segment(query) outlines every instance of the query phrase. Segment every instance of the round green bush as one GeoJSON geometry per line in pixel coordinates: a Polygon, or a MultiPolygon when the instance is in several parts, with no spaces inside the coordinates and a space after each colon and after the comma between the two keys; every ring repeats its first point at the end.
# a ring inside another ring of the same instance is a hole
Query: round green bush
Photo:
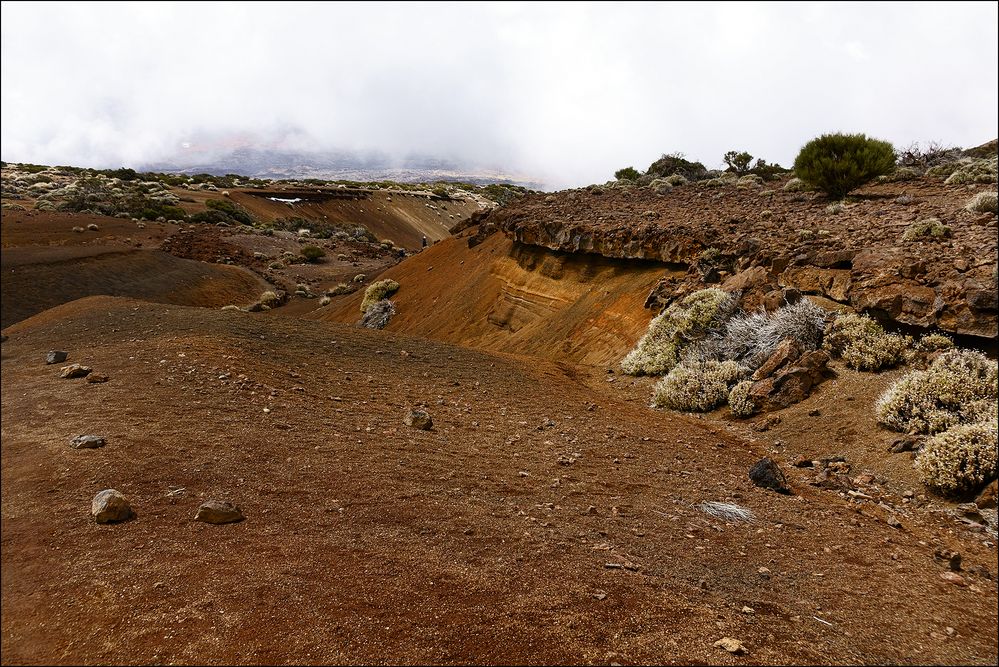
{"type": "Polygon", "coordinates": [[[794,163],[794,171],[804,182],[817,188],[836,198],[842,198],[854,189],[878,177],[894,171],[896,156],[892,143],[875,139],[869,139],[863,134],[837,134],[823,135],[809,142],[801,149],[794,163]]]}

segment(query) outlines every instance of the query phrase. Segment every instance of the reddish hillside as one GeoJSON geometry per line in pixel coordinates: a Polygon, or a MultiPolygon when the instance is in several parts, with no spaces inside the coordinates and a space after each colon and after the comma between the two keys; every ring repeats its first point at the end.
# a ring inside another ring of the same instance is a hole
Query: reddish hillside
{"type": "MultiPolygon", "coordinates": [[[[642,308],[646,296],[667,269],[660,263],[610,259],[594,255],[564,253],[515,243],[497,233],[470,249],[466,238],[453,238],[402,262],[378,277],[395,279],[402,286],[393,298],[398,312],[387,329],[497,351],[524,354],[585,364],[615,364],[643,333],[652,314],[642,308]]],[[[315,312],[319,319],[349,323],[357,323],[363,290],[315,312]]]]}

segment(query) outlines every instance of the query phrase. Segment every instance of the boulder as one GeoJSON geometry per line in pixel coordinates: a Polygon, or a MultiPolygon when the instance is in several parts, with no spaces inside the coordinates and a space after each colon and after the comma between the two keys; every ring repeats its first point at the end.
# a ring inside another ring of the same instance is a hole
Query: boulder
{"type": "Polygon", "coordinates": [[[430,415],[426,411],[419,409],[415,409],[409,411],[404,420],[406,425],[415,428],[423,430],[431,430],[433,426],[433,421],[430,415]]]}
{"type": "Polygon", "coordinates": [[[997,480],[993,479],[978,496],[976,499],[975,504],[979,509],[995,509],[997,506],[997,491],[999,491],[997,487],[997,480]]]}
{"type": "Polygon", "coordinates": [[[71,379],[85,377],[93,370],[89,367],[74,363],[67,366],[62,367],[60,374],[60,377],[66,379],[71,379]]]}
{"type": "Polygon", "coordinates": [[[790,493],[786,478],[775,461],[768,457],[762,459],[752,466],[749,472],[749,476],[752,482],[757,486],[773,490],[779,493],[786,494],[790,493]]]}
{"type": "Polygon", "coordinates": [[[106,443],[105,437],[94,435],[79,435],[72,439],[70,443],[70,446],[75,449],[87,449],[103,447],[106,443]]]}
{"type": "Polygon", "coordinates": [[[46,356],[46,364],[52,365],[50,364],[60,363],[66,360],[68,356],[67,352],[58,350],[54,350],[48,352],[46,356]]]}
{"type": "Polygon", "coordinates": [[[229,502],[212,500],[208,500],[199,507],[194,520],[212,524],[222,524],[238,522],[245,519],[239,507],[229,502]]]}
{"type": "Polygon", "coordinates": [[[787,338],[782,341],[766,361],[756,370],[752,376],[752,380],[758,381],[771,376],[777,371],[792,363],[800,358],[804,351],[802,346],[795,339],[787,338]]]}
{"type": "Polygon", "coordinates": [[[124,521],[132,517],[132,510],[125,496],[115,489],[106,489],[95,495],[92,501],[91,513],[96,523],[111,523],[124,521]]]}
{"type": "Polygon", "coordinates": [[[772,376],[756,382],[750,390],[750,398],[759,409],[767,411],[785,408],[801,401],[809,396],[812,388],[823,380],[829,357],[824,351],[816,350],[804,354],[789,366],[777,370],[772,376]]]}
{"type": "Polygon", "coordinates": [[[109,381],[109,376],[105,374],[101,373],[91,373],[87,375],[86,380],[89,383],[103,383],[109,381]]]}

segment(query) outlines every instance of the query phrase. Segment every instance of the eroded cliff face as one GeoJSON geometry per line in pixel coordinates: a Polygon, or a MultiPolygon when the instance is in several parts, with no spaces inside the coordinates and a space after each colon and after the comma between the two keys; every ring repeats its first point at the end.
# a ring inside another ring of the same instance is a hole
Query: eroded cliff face
{"type": "MultiPolygon", "coordinates": [[[[473,229],[457,238],[447,239],[397,265],[378,277],[395,279],[402,287],[392,296],[397,312],[385,331],[437,339],[494,351],[534,356],[586,365],[615,365],[643,334],[653,313],[642,307],[647,294],[670,268],[660,263],[609,258],[592,254],[566,253],[535,245],[519,243],[494,230],[476,242],[473,229]]],[[[326,320],[353,324],[358,321],[363,290],[311,315],[326,320]]]]}
{"type": "Polygon", "coordinates": [[[647,306],[661,306],[680,295],[713,284],[748,292],[750,305],[763,304],[767,294],[784,288],[813,295],[902,324],[995,340],[997,335],[996,263],[997,259],[996,214],[970,212],[964,206],[977,192],[996,189],[994,185],[948,186],[938,181],[920,180],[874,185],[860,191],[836,213],[829,210],[826,198],[820,194],[783,192],[783,181],[746,188],[731,186],[711,188],[689,183],[660,196],[645,188],[597,188],[526,197],[477,221],[481,239],[492,229],[500,230],[517,243],[571,253],[611,258],[653,260],[688,270],[684,279],[663,282],[647,306]],[[904,232],[915,222],[934,217],[950,228],[948,237],[907,239],[904,232]]]}

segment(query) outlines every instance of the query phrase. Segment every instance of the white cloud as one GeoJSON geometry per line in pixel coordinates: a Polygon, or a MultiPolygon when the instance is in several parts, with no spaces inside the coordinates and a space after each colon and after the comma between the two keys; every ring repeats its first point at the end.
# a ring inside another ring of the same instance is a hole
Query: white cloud
{"type": "Polygon", "coordinates": [[[710,166],[719,166],[725,150],[738,149],[788,165],[803,142],[825,131],[860,131],[901,144],[930,139],[971,146],[995,137],[999,111],[996,3],[838,3],[486,4],[230,3],[204,4],[6,3],[2,5],[2,158],[8,160],[95,165],[136,164],[164,156],[211,136],[294,137],[299,145],[428,153],[540,176],[556,187],[605,180],[618,168],[631,164],[642,169],[662,153],[680,150],[710,166]]]}

